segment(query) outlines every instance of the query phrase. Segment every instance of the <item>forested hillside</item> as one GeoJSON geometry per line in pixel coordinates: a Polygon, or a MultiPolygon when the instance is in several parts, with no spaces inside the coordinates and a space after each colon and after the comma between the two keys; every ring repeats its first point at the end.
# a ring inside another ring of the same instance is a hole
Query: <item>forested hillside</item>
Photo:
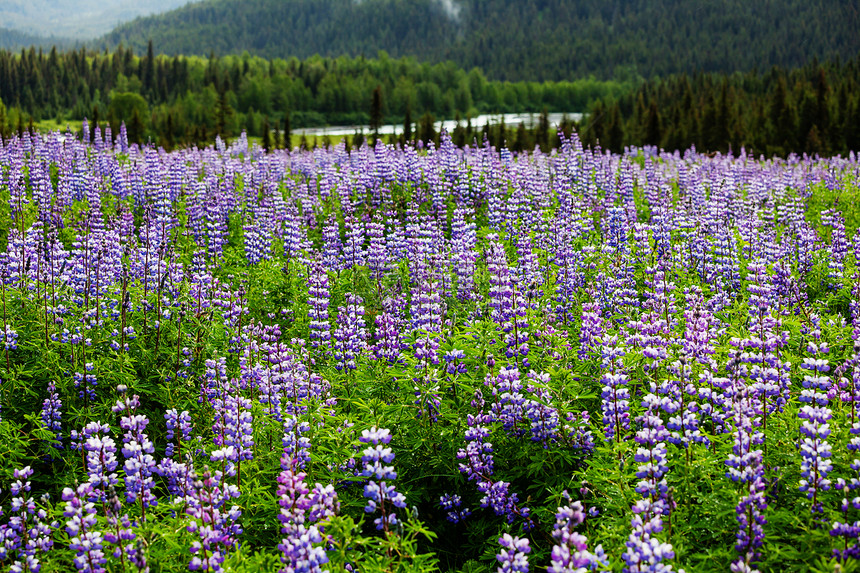
{"type": "Polygon", "coordinates": [[[269,57],[308,57],[315,54],[375,56],[380,49],[395,57],[409,55],[428,61],[452,60],[465,68],[480,67],[490,78],[514,80],[564,79],[592,74],[601,78],[620,78],[634,73],[646,77],[683,72],[724,72],[766,70],[772,66],[797,67],[813,59],[851,58],[860,51],[860,17],[855,0],[774,0],[754,2],[739,0],[576,0],[314,0],[207,0],[161,15],[139,19],[119,27],[103,40],[111,48],[121,42],[142,51],[151,37],[157,52],[169,54],[249,53],[269,57]]]}

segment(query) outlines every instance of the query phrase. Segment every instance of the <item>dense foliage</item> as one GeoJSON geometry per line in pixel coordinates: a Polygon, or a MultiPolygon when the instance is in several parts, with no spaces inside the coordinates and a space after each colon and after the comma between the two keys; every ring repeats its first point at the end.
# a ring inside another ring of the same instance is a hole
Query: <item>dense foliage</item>
{"type": "Polygon", "coordinates": [[[860,49],[860,14],[852,0],[833,0],[825,3],[800,0],[771,0],[766,2],[653,0],[297,0],[210,0],[191,4],[172,12],[122,24],[103,41],[112,47],[124,42],[142,52],[151,38],[158,52],[172,54],[238,54],[245,51],[268,58],[355,55],[375,56],[379,50],[436,62],[450,59],[465,68],[480,67],[491,79],[524,80],[568,80],[594,75],[605,80],[638,75],[646,77],[694,71],[730,73],[774,66],[797,67],[816,57],[823,59],[854,57],[860,49]]]}
{"type": "Polygon", "coordinates": [[[600,142],[605,148],[618,151],[629,145],[656,145],[670,150],[685,149],[694,146],[701,150],[726,152],[730,149],[739,150],[743,147],[754,154],[785,155],[791,152],[815,154],[843,154],[860,149],[860,56],[846,62],[814,63],[796,70],[773,69],[766,73],[725,75],[701,74],[695,76],[677,75],[665,79],[649,81],[620,98],[607,98],[594,106],[587,122],[584,138],[590,143],[600,142]]]}
{"type": "Polygon", "coordinates": [[[266,153],[241,137],[232,146],[169,152],[104,139],[98,129],[92,144],[59,135],[15,137],[0,145],[2,354],[0,358],[0,565],[18,571],[124,571],[273,571],[475,571],[674,570],[822,569],[857,557],[860,429],[860,249],[857,160],[769,160],[725,156],[592,153],[574,136],[551,154],[456,148],[448,138],[427,149],[385,147],[266,153]]]}
{"type": "Polygon", "coordinates": [[[379,88],[382,119],[399,124],[409,114],[415,123],[425,113],[440,119],[487,113],[558,111],[583,111],[596,99],[629,91],[634,84],[588,80],[542,83],[489,81],[478,69],[464,70],[450,63],[421,64],[412,59],[317,58],[268,61],[250,56],[213,58],[155,56],[151,48],[141,57],[122,47],[109,54],[93,53],[82,50],[65,52],[26,50],[18,54],[0,51],[0,100],[8,108],[0,118],[0,136],[27,125],[31,116],[36,120],[56,118],[62,129],[64,119],[89,119],[92,125],[107,118],[115,134],[124,120],[134,143],[154,138],[169,148],[173,143],[213,141],[216,134],[237,136],[242,130],[259,136],[264,120],[283,129],[285,119],[294,127],[330,124],[368,124],[375,90],[379,88]]]}

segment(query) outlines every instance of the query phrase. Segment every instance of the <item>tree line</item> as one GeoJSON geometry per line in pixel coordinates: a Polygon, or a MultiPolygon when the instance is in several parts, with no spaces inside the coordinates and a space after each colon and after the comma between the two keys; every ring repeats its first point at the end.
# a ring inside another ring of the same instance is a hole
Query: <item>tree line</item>
{"type": "Polygon", "coordinates": [[[613,97],[603,98],[594,104],[581,131],[585,143],[620,152],[625,146],[652,145],[671,150],[683,150],[693,146],[702,151],[718,152],[739,151],[742,147],[756,155],[783,156],[792,152],[824,155],[847,154],[851,151],[860,151],[860,56],[847,61],[813,62],[800,68],[789,70],[774,67],[766,73],[677,75],[649,81],[619,98],[613,97]]]}
{"type": "Polygon", "coordinates": [[[114,133],[124,121],[133,140],[157,140],[172,144],[212,141],[216,135],[231,137],[244,130],[250,135],[262,135],[264,122],[283,129],[288,121],[291,128],[343,124],[367,124],[372,120],[399,123],[408,115],[417,119],[429,113],[437,118],[472,117],[482,113],[581,111],[600,98],[612,95],[619,97],[633,87],[633,82],[601,81],[591,78],[565,82],[506,82],[489,80],[479,69],[464,70],[452,63],[422,64],[411,58],[392,58],[383,52],[377,58],[349,57],[267,60],[249,55],[217,57],[155,55],[151,44],[142,56],[121,45],[111,52],[82,49],[68,51],[27,49],[17,53],[0,50],[0,99],[6,108],[0,121],[0,132],[7,134],[34,121],[54,120],[59,128],[64,121],[88,119],[90,124],[109,122],[114,133]],[[376,99],[378,110],[370,109],[376,99]]]}

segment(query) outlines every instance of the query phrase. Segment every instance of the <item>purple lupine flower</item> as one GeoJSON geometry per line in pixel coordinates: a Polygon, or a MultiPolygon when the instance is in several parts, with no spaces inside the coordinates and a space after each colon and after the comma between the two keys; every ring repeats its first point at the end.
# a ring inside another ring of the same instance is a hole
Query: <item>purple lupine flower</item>
{"type": "Polygon", "coordinates": [[[367,333],[364,321],[364,307],[362,298],[352,293],[346,293],[346,307],[338,307],[338,315],[337,326],[333,332],[334,344],[333,353],[335,361],[335,365],[338,370],[353,370],[358,367],[356,361],[365,351],[367,347],[367,333]]]}
{"type": "Polygon", "coordinates": [[[488,235],[489,244],[486,255],[490,286],[487,298],[490,309],[490,318],[501,328],[510,321],[513,313],[514,295],[507,257],[503,246],[499,241],[497,235],[488,235]]]}
{"type": "Polygon", "coordinates": [[[582,306],[582,321],[580,331],[580,346],[578,352],[579,359],[584,361],[590,352],[598,352],[600,348],[600,344],[604,331],[604,323],[601,313],[601,305],[595,299],[591,302],[585,302],[582,306]]]}
{"type": "MultiPolygon", "coordinates": [[[[320,529],[315,522],[328,518],[336,514],[339,508],[337,497],[332,487],[325,488],[318,483],[311,492],[304,483],[305,473],[294,473],[292,467],[281,472],[278,478],[278,488],[279,504],[281,508],[278,518],[282,523],[281,532],[285,535],[278,547],[282,553],[281,560],[286,566],[284,571],[290,573],[295,572],[322,573],[321,566],[328,562],[320,529]]],[[[284,458],[281,465],[290,465],[290,461],[284,458]]]]}
{"type": "MultiPolygon", "coordinates": [[[[229,239],[228,218],[227,211],[224,204],[219,199],[219,192],[214,193],[210,193],[205,203],[206,237],[206,246],[209,257],[214,260],[220,258],[229,239]]],[[[218,186],[216,182],[214,186],[216,190],[218,186]]]]}
{"type": "Polygon", "coordinates": [[[62,449],[62,403],[56,390],[55,382],[51,381],[48,386],[49,397],[44,400],[41,415],[43,427],[54,434],[55,438],[54,442],[52,446],[57,449],[62,449]]]}
{"type": "Polygon", "coordinates": [[[93,484],[87,482],[78,486],[76,490],[65,488],[62,493],[62,500],[66,502],[65,510],[63,514],[68,520],[66,524],[66,530],[70,537],[69,548],[76,553],[74,563],[77,570],[83,573],[100,573],[105,571],[104,565],[107,561],[103,547],[104,540],[102,531],[95,530],[97,525],[95,504],[90,500],[94,497],[93,484]]]}
{"type": "Polygon", "coordinates": [[[96,400],[97,396],[95,392],[98,382],[97,376],[93,373],[94,367],[94,363],[86,363],[84,372],[74,372],[73,376],[75,388],[77,389],[79,398],[84,399],[91,402],[96,400]]]}
{"type": "Polygon", "coordinates": [[[189,533],[194,533],[199,537],[199,541],[193,541],[190,551],[193,556],[189,564],[190,571],[207,571],[220,572],[227,553],[236,542],[237,536],[241,534],[242,530],[238,522],[242,512],[235,504],[228,509],[226,503],[240,495],[238,488],[224,482],[222,473],[205,471],[199,479],[194,479],[192,491],[182,499],[187,504],[186,513],[193,519],[186,528],[189,533]]]}
{"type": "Polygon", "coordinates": [[[528,538],[513,537],[506,532],[499,540],[502,549],[496,558],[500,565],[497,569],[498,573],[528,573],[529,569],[527,554],[531,552],[528,538]]]}
{"type": "MultiPolygon", "coordinates": [[[[760,557],[759,550],[763,544],[765,519],[764,512],[767,507],[767,501],[765,496],[766,484],[764,477],[763,453],[761,449],[753,449],[764,442],[764,437],[761,431],[755,429],[761,407],[759,397],[745,382],[742,378],[734,373],[731,387],[732,399],[732,419],[734,423],[734,440],[732,453],[725,463],[729,467],[726,476],[743,487],[736,510],[738,529],[736,547],[740,557],[732,563],[732,571],[750,571],[752,566],[760,557]]],[[[728,366],[733,370],[742,371],[743,366],[735,353],[728,366]]]]}
{"type": "MultiPolygon", "coordinates": [[[[596,546],[594,554],[587,550],[587,538],[573,530],[575,527],[583,523],[586,517],[581,502],[577,501],[557,508],[552,535],[555,543],[552,549],[550,566],[548,568],[548,573],[574,573],[588,569],[594,569],[599,566],[607,566],[608,564],[601,545],[596,546]]],[[[566,501],[570,500],[569,494],[564,490],[563,495],[566,501]]]]}
{"type": "Polygon", "coordinates": [[[428,259],[422,259],[415,263],[412,279],[413,283],[410,312],[412,320],[412,327],[416,335],[416,357],[422,365],[439,364],[438,352],[439,343],[437,337],[441,333],[444,316],[441,293],[440,276],[439,270],[428,259]]]}
{"type": "Polygon", "coordinates": [[[5,328],[4,337],[4,344],[6,350],[17,350],[18,346],[18,333],[7,324],[5,328]]]}
{"type": "Polygon", "coordinates": [[[118,483],[117,470],[119,464],[116,455],[116,445],[113,439],[109,436],[110,430],[109,426],[95,422],[90,422],[80,435],[83,442],[81,446],[85,452],[86,468],[89,483],[94,486],[94,494],[103,500],[106,490],[118,483]],[[99,436],[100,433],[105,435],[99,436]]]}
{"type": "MultiPolygon", "coordinates": [[[[808,352],[813,356],[804,358],[801,368],[807,371],[803,380],[803,388],[798,401],[804,403],[797,416],[802,420],[800,431],[803,436],[800,447],[802,459],[801,470],[800,491],[806,493],[808,498],[812,500],[812,512],[817,513],[823,512],[823,508],[818,498],[818,492],[830,490],[831,482],[827,477],[833,467],[830,458],[832,454],[831,447],[827,440],[830,434],[829,422],[833,413],[828,407],[831,391],[831,379],[826,373],[830,370],[829,363],[825,358],[815,358],[828,352],[827,345],[809,341],[808,352]]],[[[821,334],[817,331],[813,334],[817,337],[821,334]]]]}
{"type": "Polygon", "coordinates": [[[28,495],[31,490],[31,483],[29,479],[34,473],[30,465],[20,469],[16,468],[13,473],[15,481],[10,485],[11,503],[11,513],[8,524],[0,530],[0,536],[5,537],[4,542],[0,547],[0,561],[5,560],[11,548],[15,550],[15,559],[8,570],[15,572],[39,571],[41,567],[38,553],[47,553],[53,546],[51,527],[47,521],[48,515],[45,509],[37,507],[35,503],[28,495]]]}
{"type": "Polygon", "coordinates": [[[619,344],[617,335],[605,338],[602,342],[602,359],[603,375],[601,379],[603,388],[601,394],[605,440],[609,441],[614,439],[620,441],[623,432],[629,430],[629,403],[630,395],[627,386],[627,376],[623,370],[622,358],[626,352],[619,344]]]}
{"type": "Polygon", "coordinates": [[[622,557],[625,563],[623,570],[627,573],[634,573],[655,572],[668,573],[672,571],[672,566],[664,562],[675,557],[671,544],[659,540],[652,535],[662,532],[663,526],[659,508],[655,509],[650,499],[644,499],[636,502],[633,508],[634,516],[632,520],[633,531],[630,535],[626,544],[627,549],[622,557]]]}
{"type": "Polygon", "coordinates": [[[298,421],[294,416],[287,416],[284,421],[283,440],[282,438],[283,453],[281,457],[282,463],[286,460],[290,463],[287,467],[282,467],[283,471],[290,468],[297,469],[304,469],[308,461],[310,461],[310,439],[303,435],[310,430],[310,424],[298,421]]]}
{"type": "Polygon", "coordinates": [[[152,475],[155,471],[156,462],[154,456],[154,446],[145,431],[149,421],[145,415],[134,414],[121,417],[120,426],[124,429],[122,453],[125,458],[124,467],[125,472],[126,500],[131,503],[139,503],[141,507],[141,516],[145,518],[145,509],[157,505],[158,501],[153,491],[155,486],[152,475]]]}
{"type": "Polygon", "coordinates": [[[512,435],[518,436],[526,433],[522,423],[526,417],[525,407],[526,401],[518,369],[514,367],[502,367],[497,376],[493,378],[488,374],[487,384],[491,386],[494,399],[491,410],[496,420],[501,421],[505,431],[512,435]]]}
{"type": "Polygon", "coordinates": [[[192,428],[192,420],[189,412],[184,410],[178,413],[176,409],[169,409],[164,416],[166,423],[166,436],[167,444],[165,454],[165,458],[172,458],[177,453],[181,454],[181,443],[190,441],[192,428]]]}
{"type": "Polygon", "coordinates": [[[532,370],[527,374],[530,381],[526,389],[533,397],[525,402],[525,417],[529,420],[531,437],[531,441],[542,443],[547,449],[550,443],[559,437],[558,429],[560,425],[560,421],[558,411],[552,405],[553,398],[549,389],[550,375],[546,373],[539,373],[532,370]]]}
{"type": "Polygon", "coordinates": [[[384,360],[393,365],[401,361],[406,344],[403,340],[405,327],[405,322],[402,317],[403,313],[404,302],[394,297],[386,297],[382,304],[384,311],[377,315],[375,320],[376,326],[376,343],[372,348],[374,357],[378,360],[384,360]]]}
{"type": "Polygon", "coordinates": [[[366,262],[366,254],[364,249],[365,233],[363,222],[353,216],[349,215],[345,217],[346,242],[343,249],[344,259],[344,269],[350,269],[356,267],[364,266],[366,262]]]}
{"type": "Polygon", "coordinates": [[[507,522],[511,523],[518,517],[526,518],[526,528],[530,523],[529,518],[530,512],[529,508],[518,506],[518,495],[509,491],[510,484],[501,480],[493,481],[494,466],[493,449],[491,442],[486,441],[490,434],[488,427],[479,425],[479,418],[470,414],[466,417],[469,428],[465,431],[466,448],[458,451],[456,458],[467,461],[459,464],[460,472],[466,475],[469,480],[476,483],[478,491],[484,495],[481,501],[481,506],[491,508],[497,515],[505,517],[507,522]]]}
{"type": "Polygon", "coordinates": [[[663,528],[663,518],[673,510],[673,504],[668,493],[668,486],[664,476],[668,471],[666,446],[662,441],[669,437],[669,433],[658,415],[661,400],[655,394],[648,394],[642,399],[646,410],[637,420],[643,426],[636,433],[635,439],[639,446],[634,458],[639,464],[636,475],[640,480],[635,490],[644,498],[635,503],[632,508],[634,515],[631,522],[633,529],[626,544],[627,548],[622,557],[625,563],[624,572],[635,573],[650,571],[672,571],[672,566],[663,562],[675,557],[671,544],[660,541],[654,535],[661,532],[663,528]]]}
{"type": "Polygon", "coordinates": [[[445,494],[440,496],[439,505],[442,509],[446,511],[446,519],[452,523],[458,523],[468,518],[471,514],[471,510],[468,508],[461,508],[462,503],[461,496],[454,494],[445,494]]]}
{"type": "Polygon", "coordinates": [[[343,248],[340,237],[339,225],[336,219],[333,215],[329,219],[323,229],[323,249],[324,257],[322,262],[326,270],[331,271],[338,272],[343,269],[342,257],[343,248]]]}
{"type": "Polygon", "coordinates": [[[111,555],[122,562],[127,559],[137,566],[139,571],[147,571],[140,565],[145,565],[145,559],[141,554],[140,549],[133,543],[137,536],[132,529],[132,524],[127,514],[122,514],[122,501],[121,503],[115,489],[110,488],[107,497],[107,503],[105,507],[107,515],[108,528],[104,532],[104,540],[114,547],[111,555]]]}
{"type": "Polygon", "coordinates": [[[229,476],[237,476],[237,483],[241,483],[241,461],[253,459],[253,417],[251,411],[252,401],[239,395],[240,389],[235,378],[228,382],[221,380],[216,397],[212,398],[212,405],[215,412],[213,443],[220,448],[210,453],[210,461],[224,462],[224,473],[229,476]]]}
{"type": "Polygon", "coordinates": [[[384,234],[385,226],[376,219],[367,224],[367,233],[369,245],[367,255],[367,264],[371,277],[377,286],[377,291],[380,292],[383,278],[389,269],[389,256],[384,234]]]}
{"type": "Polygon", "coordinates": [[[633,460],[639,463],[636,475],[640,480],[635,489],[637,493],[651,500],[654,509],[659,511],[661,515],[668,515],[672,509],[672,503],[668,496],[668,486],[665,480],[665,476],[669,469],[667,462],[667,450],[664,442],[670,437],[670,433],[664,425],[658,413],[662,402],[656,395],[649,393],[641,399],[646,411],[637,420],[642,428],[636,432],[635,440],[639,446],[633,460]]]}
{"type": "Polygon", "coordinates": [[[326,347],[331,337],[331,326],[329,320],[329,281],[327,272],[318,259],[313,259],[310,265],[308,280],[309,330],[309,342],[313,348],[326,347]]]}
{"type": "Polygon", "coordinates": [[[271,234],[264,222],[254,221],[244,227],[244,235],[243,233],[245,255],[249,265],[254,266],[263,261],[270,259],[272,247],[271,242],[271,234]]]}
{"type": "Polygon", "coordinates": [[[526,307],[531,308],[536,300],[540,299],[542,294],[543,278],[538,257],[534,250],[531,237],[525,235],[518,238],[516,245],[518,257],[516,272],[517,284],[519,287],[521,295],[526,299],[526,307]]]}
{"type": "Polygon", "coordinates": [[[451,229],[452,263],[457,279],[457,297],[462,301],[469,301],[475,299],[475,272],[477,256],[475,249],[477,242],[477,233],[475,223],[471,221],[467,222],[467,217],[473,214],[463,208],[457,207],[454,211],[454,216],[451,229]]]}
{"type": "Polygon", "coordinates": [[[369,479],[364,488],[364,496],[367,500],[364,511],[371,514],[378,511],[381,515],[373,520],[377,529],[388,531],[398,524],[395,508],[406,508],[406,498],[389,483],[398,477],[392,465],[387,465],[394,461],[394,454],[388,444],[392,441],[389,429],[373,427],[369,430],[363,430],[359,441],[369,446],[362,451],[361,463],[363,467],[360,475],[369,479]]]}
{"type": "Polygon", "coordinates": [[[671,443],[682,446],[687,449],[694,443],[707,445],[711,442],[700,430],[699,404],[696,400],[699,392],[692,379],[693,369],[683,358],[667,365],[667,370],[670,376],[668,380],[653,385],[661,396],[660,406],[669,416],[667,427],[671,432],[671,436],[667,439],[671,443]]]}

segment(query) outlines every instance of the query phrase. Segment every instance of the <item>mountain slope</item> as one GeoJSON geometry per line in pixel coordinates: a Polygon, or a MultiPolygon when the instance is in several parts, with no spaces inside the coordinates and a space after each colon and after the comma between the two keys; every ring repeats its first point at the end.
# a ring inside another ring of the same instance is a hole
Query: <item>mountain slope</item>
{"type": "Polygon", "coordinates": [[[9,50],[18,50],[24,47],[36,46],[49,47],[53,45],[59,48],[68,48],[74,44],[66,38],[46,37],[27,33],[16,30],[0,27],[0,49],[9,50]]]}
{"type": "Polygon", "coordinates": [[[450,59],[465,67],[481,66],[490,77],[513,80],[562,79],[590,74],[605,78],[632,72],[648,77],[682,71],[741,71],[778,66],[796,67],[812,59],[849,58],[860,52],[860,18],[855,0],[764,0],[755,3],[744,0],[576,0],[308,0],[206,0],[157,16],[142,18],[122,25],[102,39],[109,47],[122,42],[140,51],[151,38],[157,51],[170,54],[250,53],[268,57],[307,57],[314,54],[375,56],[381,48],[393,56],[411,55],[431,62],[450,59]]]}
{"type": "MultiPolygon", "coordinates": [[[[0,5],[0,23],[11,32],[16,31],[39,36],[57,36],[78,39],[89,39],[106,33],[119,23],[141,16],[167,11],[186,4],[189,0],[147,0],[143,2],[136,0],[1,0],[0,5]]],[[[37,38],[30,44],[39,44],[45,41],[37,38]]]]}

